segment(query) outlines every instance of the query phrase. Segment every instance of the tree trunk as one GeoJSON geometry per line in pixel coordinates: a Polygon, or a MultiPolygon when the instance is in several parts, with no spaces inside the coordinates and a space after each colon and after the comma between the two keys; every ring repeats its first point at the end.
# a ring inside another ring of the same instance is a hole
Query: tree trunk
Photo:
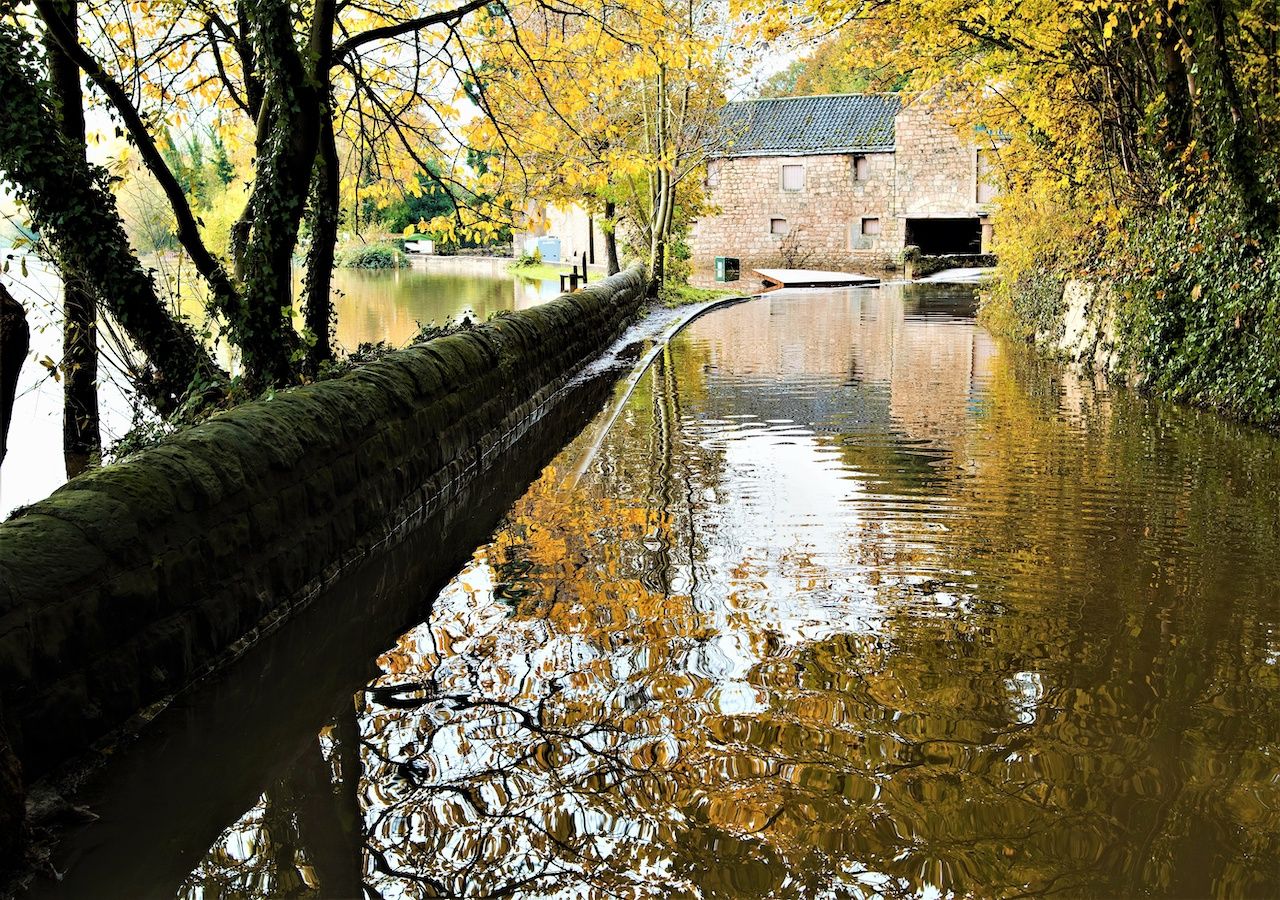
{"type": "Polygon", "coordinates": [[[650,258],[651,281],[648,293],[650,297],[656,298],[667,276],[666,265],[675,197],[675,187],[672,182],[670,172],[664,170],[659,172],[658,181],[658,192],[651,229],[652,236],[650,258]]]}
{"type": "Polygon", "coordinates": [[[261,141],[254,187],[244,219],[252,224],[242,255],[244,305],[249,330],[241,344],[245,368],[252,382],[261,386],[286,383],[292,375],[292,357],[300,342],[291,322],[292,286],[292,257],[305,208],[319,141],[322,97],[295,44],[291,8],[285,0],[263,0],[248,8],[258,63],[262,71],[266,95],[260,132],[266,139],[261,141]]]}
{"type": "MultiPolygon", "coordinates": [[[[63,455],[68,478],[76,477],[101,458],[100,425],[97,386],[98,357],[96,343],[97,305],[91,290],[77,278],[63,275],[63,348],[62,371],[64,402],[63,417],[63,455]]],[[[50,86],[59,128],[70,152],[83,159],[86,155],[86,137],[80,69],[60,48],[58,42],[47,34],[45,41],[50,86]]],[[[49,15],[57,15],[62,33],[78,41],[77,0],[67,0],[59,9],[50,11],[49,15]]]]}
{"type": "Polygon", "coordinates": [[[668,156],[668,118],[666,69],[664,65],[659,65],[656,77],[656,108],[654,114],[655,153],[657,168],[650,213],[650,268],[651,278],[647,294],[652,298],[657,298],[666,276],[665,266],[671,213],[670,206],[674,200],[674,190],[668,156]]]}
{"type": "Polygon", "coordinates": [[[669,173],[661,169],[657,174],[655,194],[652,205],[650,228],[651,237],[649,266],[651,279],[648,294],[652,299],[657,297],[665,276],[666,241],[668,237],[663,225],[667,220],[667,204],[669,200],[668,182],[669,173]]]}
{"type": "Polygon", "coordinates": [[[331,282],[339,218],[339,163],[330,112],[328,106],[320,124],[319,146],[312,183],[309,218],[311,242],[307,260],[304,312],[306,326],[314,340],[308,351],[307,370],[310,375],[316,375],[322,363],[333,358],[330,331],[332,316],[331,282]]]}
{"type": "Polygon", "coordinates": [[[162,412],[171,411],[193,382],[211,382],[220,376],[219,370],[189,328],[174,319],[159,299],[153,283],[132,252],[111,192],[106,188],[106,172],[79,159],[61,136],[51,111],[28,34],[7,23],[0,25],[0,96],[5,97],[5,113],[0,118],[0,171],[13,186],[44,240],[49,243],[65,278],[86,285],[149,361],[152,370],[130,373],[141,390],[162,412]]]}
{"type": "MultiPolygon", "coordinates": [[[[36,6],[47,27],[46,43],[51,55],[57,47],[68,59],[68,64],[78,66],[108,98],[119,114],[148,171],[153,175],[169,203],[175,218],[176,236],[209,288],[210,304],[225,320],[233,342],[237,342],[244,326],[241,320],[241,305],[236,287],[219,260],[206,247],[200,234],[197,219],[190,206],[185,190],[149,132],[144,118],[135,107],[127,90],[107,73],[95,58],[79,44],[74,0],[36,0],[36,6]]],[[[74,87],[79,102],[79,77],[67,87],[74,87]]],[[[79,144],[83,143],[83,122],[79,144]]]]}
{"type": "Polygon", "coordinates": [[[1173,18],[1180,9],[1180,5],[1173,5],[1169,12],[1170,21],[1161,28],[1159,40],[1164,61],[1164,77],[1165,111],[1168,121],[1166,133],[1166,156],[1171,160],[1178,160],[1190,142],[1192,135],[1192,102],[1187,70],[1183,56],[1179,30],[1173,26],[1173,18]]]}
{"type": "Polygon", "coordinates": [[[1212,39],[1215,67],[1219,82],[1219,89],[1226,107],[1226,117],[1229,121],[1226,145],[1226,169],[1246,203],[1247,210],[1255,225],[1269,232],[1275,231],[1280,220],[1280,209],[1272,201],[1265,188],[1266,180],[1257,169],[1261,157],[1257,150],[1257,142],[1236,77],[1228,43],[1227,26],[1227,12],[1222,0],[1213,0],[1208,4],[1213,24],[1212,39]]]}
{"type": "Polygon", "coordinates": [[[0,462],[4,458],[7,448],[7,437],[19,378],[29,347],[29,328],[22,305],[0,283],[0,462]]]}
{"type": "Polygon", "coordinates": [[[609,275],[618,274],[621,270],[618,254],[616,234],[616,204],[612,201],[605,201],[604,210],[605,217],[601,224],[605,243],[606,258],[609,275]]]}

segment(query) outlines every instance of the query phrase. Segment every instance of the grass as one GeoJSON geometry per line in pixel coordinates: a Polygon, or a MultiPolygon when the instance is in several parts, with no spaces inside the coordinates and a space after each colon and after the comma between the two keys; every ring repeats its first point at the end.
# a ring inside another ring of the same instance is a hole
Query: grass
{"type": "Polygon", "coordinates": [[[686,284],[667,283],[660,289],[660,298],[664,305],[670,308],[686,305],[705,302],[724,297],[739,295],[742,292],[721,289],[701,288],[686,284]]]}
{"type": "Polygon", "coordinates": [[[534,280],[558,279],[560,275],[571,271],[569,267],[556,264],[549,264],[543,263],[521,266],[512,263],[507,269],[518,277],[534,280]]]}

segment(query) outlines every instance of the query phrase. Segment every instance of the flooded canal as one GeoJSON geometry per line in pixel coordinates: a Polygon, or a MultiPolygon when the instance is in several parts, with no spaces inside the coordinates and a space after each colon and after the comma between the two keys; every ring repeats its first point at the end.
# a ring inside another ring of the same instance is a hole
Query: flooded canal
{"type": "Polygon", "coordinates": [[[79,843],[66,891],[91,878],[99,896],[248,897],[417,897],[1276,896],[1280,877],[1280,441],[1199,413],[1096,387],[996,342],[974,323],[970,286],[780,292],[703,316],[672,341],[614,413],[608,408],[553,459],[462,567],[435,583],[376,582],[362,609],[398,602],[421,611],[356,665],[331,650],[348,619],[336,617],[301,664],[265,666],[252,693],[270,694],[290,672],[304,685],[278,706],[322,710],[286,741],[272,722],[226,712],[215,729],[194,700],[170,729],[204,727],[218,736],[198,765],[161,740],[150,751],[181,776],[148,775],[149,796],[111,807],[79,843]]]}

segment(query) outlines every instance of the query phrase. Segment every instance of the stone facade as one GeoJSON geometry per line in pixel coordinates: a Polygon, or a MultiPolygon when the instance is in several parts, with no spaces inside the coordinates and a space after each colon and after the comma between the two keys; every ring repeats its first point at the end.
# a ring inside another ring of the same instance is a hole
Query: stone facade
{"type": "Polygon", "coordinates": [[[761,266],[869,271],[896,268],[907,243],[938,245],[938,252],[988,252],[991,233],[987,217],[991,189],[978,172],[991,158],[979,162],[979,142],[965,140],[941,109],[921,100],[906,103],[894,118],[894,147],[882,151],[726,156],[710,160],[706,180],[713,211],[695,222],[689,236],[696,268],[707,271],[717,256],[738,257],[744,273],[761,266]],[[944,242],[962,241],[972,231],[972,250],[941,249],[944,242]],[[801,166],[802,178],[797,191],[794,169],[784,187],[783,166],[801,166]]]}
{"type": "Polygon", "coordinates": [[[974,143],[964,141],[942,113],[923,103],[905,105],[896,117],[896,148],[894,154],[895,200],[894,215],[901,219],[946,217],[976,218],[986,213],[977,202],[977,148],[974,143]]]}
{"type": "Polygon", "coordinates": [[[886,212],[892,208],[893,153],[864,153],[865,180],[857,179],[854,154],[726,157],[709,161],[708,184],[716,212],[695,222],[690,239],[696,266],[706,267],[715,256],[740,257],[745,269],[757,266],[782,266],[790,268],[843,267],[855,262],[880,268],[901,245],[898,222],[886,212]],[[798,191],[783,187],[783,166],[801,166],[804,181],[798,191]],[[880,235],[863,235],[863,218],[879,219],[880,235]],[[779,219],[785,221],[787,234],[776,233],[770,224],[779,219]]]}

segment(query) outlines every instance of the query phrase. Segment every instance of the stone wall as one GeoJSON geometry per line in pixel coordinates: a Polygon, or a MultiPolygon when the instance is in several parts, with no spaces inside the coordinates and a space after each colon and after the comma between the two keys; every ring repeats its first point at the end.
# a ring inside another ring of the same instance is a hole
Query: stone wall
{"type": "Polygon", "coordinates": [[[1054,333],[1038,333],[1035,340],[1039,346],[1085,370],[1116,379],[1131,381],[1130,374],[1122,369],[1110,286],[1104,283],[1073,279],[1066,282],[1063,293],[1063,315],[1054,333]]]}
{"type": "Polygon", "coordinates": [[[900,225],[893,212],[893,153],[867,153],[867,179],[856,179],[853,154],[730,157],[709,161],[708,184],[716,210],[694,222],[689,241],[697,267],[709,266],[716,256],[739,257],[744,271],[758,267],[883,269],[891,265],[901,245],[900,225]],[[804,172],[803,188],[797,192],[782,189],[782,165],[802,165],[804,172]],[[874,237],[861,235],[863,217],[879,218],[882,234],[874,237]],[[787,237],[771,233],[771,219],[785,219],[791,232],[787,237]]]}
{"type": "Polygon", "coordinates": [[[897,196],[897,214],[905,218],[975,218],[985,214],[986,208],[977,204],[977,148],[973,142],[965,140],[950,122],[946,109],[918,99],[902,107],[895,121],[895,157],[897,196]]]}
{"type": "Polygon", "coordinates": [[[159,699],[166,697],[286,616],[375,545],[397,540],[497,464],[581,366],[613,340],[642,304],[646,276],[638,266],[572,295],[388,356],[342,378],[310,385],[238,407],[119,464],[87,473],[0,526],[0,706],[9,738],[29,777],[38,777],[159,699]]]}

